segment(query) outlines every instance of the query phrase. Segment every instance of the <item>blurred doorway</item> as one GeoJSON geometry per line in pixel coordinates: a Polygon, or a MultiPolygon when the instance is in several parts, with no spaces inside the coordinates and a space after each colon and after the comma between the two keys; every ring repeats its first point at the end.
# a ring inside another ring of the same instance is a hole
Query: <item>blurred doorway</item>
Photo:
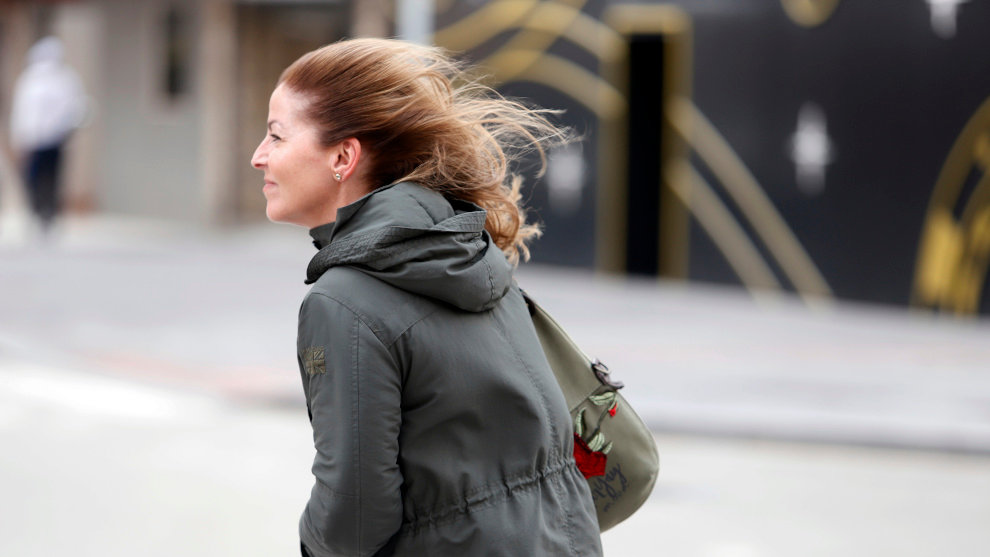
{"type": "Polygon", "coordinates": [[[667,5],[620,5],[609,7],[604,19],[623,41],[622,54],[613,60],[603,60],[602,72],[626,100],[625,106],[603,121],[600,152],[599,230],[596,254],[597,267],[605,271],[672,278],[687,278],[689,218],[686,207],[676,192],[677,181],[682,179],[687,153],[685,141],[672,126],[669,116],[676,104],[690,95],[691,20],[681,9],[667,5]]]}
{"type": "Polygon", "coordinates": [[[655,275],[659,273],[662,253],[672,241],[668,238],[663,238],[660,223],[664,209],[663,204],[670,200],[661,197],[662,148],[664,71],[663,64],[665,44],[663,36],[656,34],[638,34],[628,37],[629,58],[628,101],[627,199],[625,214],[626,239],[625,271],[630,274],[655,275]]]}

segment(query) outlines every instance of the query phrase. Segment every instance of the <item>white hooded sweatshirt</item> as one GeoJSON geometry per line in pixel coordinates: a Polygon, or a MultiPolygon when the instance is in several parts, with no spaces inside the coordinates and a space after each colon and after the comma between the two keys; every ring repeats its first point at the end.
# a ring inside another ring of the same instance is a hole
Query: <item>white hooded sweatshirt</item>
{"type": "Polygon", "coordinates": [[[30,151],[55,146],[62,142],[82,123],[86,109],[86,98],[80,81],[76,73],[63,62],[63,48],[58,38],[46,36],[29,50],[27,67],[19,77],[14,90],[11,119],[11,144],[20,151],[30,151]]]}

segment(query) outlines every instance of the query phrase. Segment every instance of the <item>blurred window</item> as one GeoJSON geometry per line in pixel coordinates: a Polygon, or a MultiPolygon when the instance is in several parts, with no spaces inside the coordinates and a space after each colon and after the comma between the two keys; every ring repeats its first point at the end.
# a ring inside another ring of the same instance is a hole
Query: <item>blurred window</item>
{"type": "Polygon", "coordinates": [[[170,103],[180,101],[188,93],[189,85],[191,42],[190,27],[187,14],[178,7],[173,5],[163,13],[161,21],[162,30],[161,35],[164,41],[163,56],[163,64],[161,68],[160,86],[166,100],[170,103]]]}

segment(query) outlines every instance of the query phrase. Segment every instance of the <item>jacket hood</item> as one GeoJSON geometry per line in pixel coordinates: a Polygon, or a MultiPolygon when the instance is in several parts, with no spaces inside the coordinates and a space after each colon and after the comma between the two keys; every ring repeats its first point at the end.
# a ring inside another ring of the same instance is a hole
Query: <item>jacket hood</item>
{"type": "Polygon", "coordinates": [[[46,64],[58,64],[64,61],[64,52],[62,44],[60,40],[53,36],[48,36],[35,43],[30,49],[27,56],[29,65],[46,64]]]}
{"type": "Polygon", "coordinates": [[[472,203],[448,199],[436,192],[413,183],[404,182],[381,188],[338,210],[336,222],[310,230],[319,251],[308,266],[306,284],[312,284],[330,268],[336,266],[350,266],[403,290],[442,301],[468,311],[483,311],[492,307],[507,293],[512,281],[512,267],[484,229],[487,212],[472,203]]]}

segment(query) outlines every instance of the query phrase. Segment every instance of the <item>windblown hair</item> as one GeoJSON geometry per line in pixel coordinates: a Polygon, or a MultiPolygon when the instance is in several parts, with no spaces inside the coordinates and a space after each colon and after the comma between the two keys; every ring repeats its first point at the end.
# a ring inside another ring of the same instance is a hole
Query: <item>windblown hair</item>
{"type": "Polygon", "coordinates": [[[354,39],[331,44],[303,55],[283,72],[278,83],[309,98],[309,117],[321,130],[321,142],[328,147],[353,136],[369,151],[367,177],[373,188],[400,181],[413,181],[451,197],[473,202],[487,211],[486,229],[511,262],[530,257],[526,243],[541,233],[537,225],[527,222],[521,198],[522,179],[509,168],[534,150],[540,157],[542,171],[546,164],[545,148],[568,140],[568,133],[546,119],[554,111],[530,108],[517,101],[506,99],[468,74],[464,67],[439,49],[388,39],[354,39]]]}

